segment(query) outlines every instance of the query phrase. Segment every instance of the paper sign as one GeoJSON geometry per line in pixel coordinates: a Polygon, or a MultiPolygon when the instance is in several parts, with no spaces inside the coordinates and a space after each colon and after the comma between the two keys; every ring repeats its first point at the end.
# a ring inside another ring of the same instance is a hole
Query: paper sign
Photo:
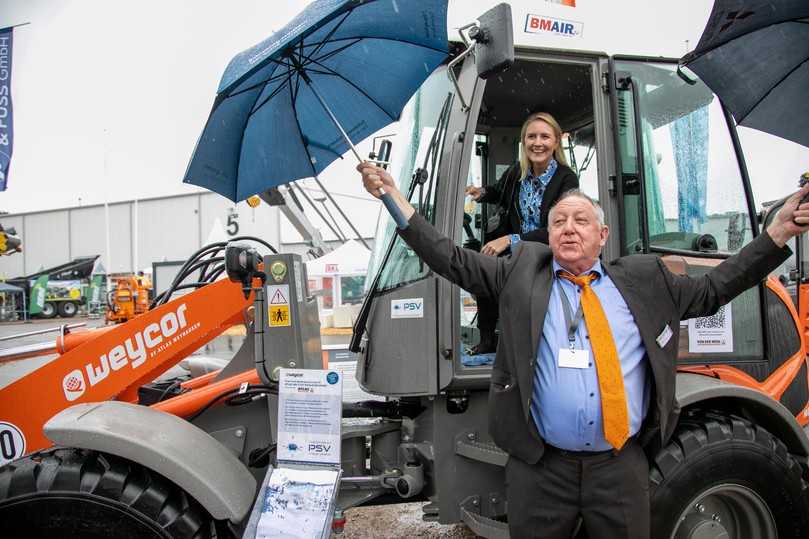
{"type": "Polygon", "coordinates": [[[733,352],[732,305],[728,304],[719,309],[713,316],[690,319],[688,323],[689,353],[706,353],[733,352]]]}
{"type": "Polygon", "coordinates": [[[280,369],[278,417],[278,460],[306,463],[331,464],[340,465],[342,405],[342,378],[335,370],[295,369],[280,369]]]}

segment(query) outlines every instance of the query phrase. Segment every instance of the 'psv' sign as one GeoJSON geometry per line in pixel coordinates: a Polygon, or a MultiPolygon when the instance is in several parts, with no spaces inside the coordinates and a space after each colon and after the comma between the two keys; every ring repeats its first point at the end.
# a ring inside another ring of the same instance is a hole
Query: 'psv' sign
{"type": "Polygon", "coordinates": [[[526,20],[525,29],[525,33],[547,34],[568,37],[581,37],[583,33],[583,23],[575,21],[566,20],[540,15],[529,14],[526,20]]]}

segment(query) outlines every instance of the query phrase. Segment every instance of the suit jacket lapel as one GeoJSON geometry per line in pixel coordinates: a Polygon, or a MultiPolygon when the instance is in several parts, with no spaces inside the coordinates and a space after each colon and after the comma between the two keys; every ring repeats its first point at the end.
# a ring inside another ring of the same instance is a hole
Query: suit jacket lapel
{"type": "Polygon", "coordinates": [[[552,265],[549,258],[547,264],[536,272],[532,286],[530,300],[530,322],[531,348],[528,353],[534,355],[537,353],[540,335],[541,335],[545,316],[547,311],[552,281],[552,265]]]}

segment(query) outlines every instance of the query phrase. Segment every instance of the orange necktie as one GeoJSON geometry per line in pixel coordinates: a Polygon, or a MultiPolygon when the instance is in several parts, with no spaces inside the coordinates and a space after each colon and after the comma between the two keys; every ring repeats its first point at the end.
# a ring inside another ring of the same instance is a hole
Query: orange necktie
{"type": "Polygon", "coordinates": [[[595,361],[601,397],[604,437],[616,449],[621,449],[629,436],[629,424],[628,411],[621,367],[614,341],[608,322],[598,298],[589,284],[599,276],[596,272],[578,277],[562,270],[558,275],[582,288],[581,300],[582,310],[589,335],[595,361]]]}

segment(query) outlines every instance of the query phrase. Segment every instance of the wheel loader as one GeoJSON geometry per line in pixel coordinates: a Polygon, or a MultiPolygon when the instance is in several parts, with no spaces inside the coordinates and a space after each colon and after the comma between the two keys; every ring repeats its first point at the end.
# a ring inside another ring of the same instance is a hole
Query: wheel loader
{"type": "MultiPolygon", "coordinates": [[[[279,368],[323,368],[315,304],[299,256],[257,253],[248,247],[230,243],[222,260],[191,259],[185,269],[213,281],[178,299],[160,302],[148,313],[98,334],[78,332],[61,336],[61,358],[0,391],[0,448],[7,463],[0,471],[0,529],[5,533],[83,533],[87,536],[218,537],[242,534],[261,479],[273,463],[277,439],[277,384],[279,368]],[[138,395],[160,373],[231,324],[246,322],[250,329],[243,346],[224,370],[166,387],[149,406],[138,395]],[[267,285],[289,286],[289,325],[273,325],[265,296],[267,285]],[[285,270],[268,276],[267,267],[280,263],[285,270]]],[[[466,185],[491,185],[519,156],[519,129],[524,116],[535,110],[550,110],[565,131],[564,148],[585,192],[601,203],[612,232],[602,255],[605,261],[634,253],[655,254],[675,273],[700,276],[759,234],[784,201],[759,209],[753,198],[750,179],[735,123],[715,95],[696,77],[680,69],[675,58],[618,55],[542,45],[528,39],[544,27],[534,7],[511,14],[501,4],[464,30],[448,61],[428,78],[403,111],[390,160],[392,173],[419,213],[459,245],[480,246],[491,211],[464,198],[466,185]]],[[[809,473],[809,377],[806,360],[806,237],[798,237],[791,261],[712,317],[685,321],[671,330],[679,349],[676,390],[681,416],[673,437],[664,444],[652,437],[643,446],[649,460],[653,538],[800,538],[809,536],[806,484],[809,473]]],[[[367,295],[354,329],[352,347],[358,354],[357,379],[363,390],[385,399],[343,405],[342,474],[337,509],[394,501],[425,501],[423,519],[443,523],[462,522],[483,538],[508,538],[504,469],[508,456],[492,442],[486,426],[492,359],[468,354],[477,339],[475,298],[432,272],[395,233],[394,223],[384,216],[380,220],[367,295]]],[[[379,530],[379,536],[397,536],[394,530],[379,530]]]]}

